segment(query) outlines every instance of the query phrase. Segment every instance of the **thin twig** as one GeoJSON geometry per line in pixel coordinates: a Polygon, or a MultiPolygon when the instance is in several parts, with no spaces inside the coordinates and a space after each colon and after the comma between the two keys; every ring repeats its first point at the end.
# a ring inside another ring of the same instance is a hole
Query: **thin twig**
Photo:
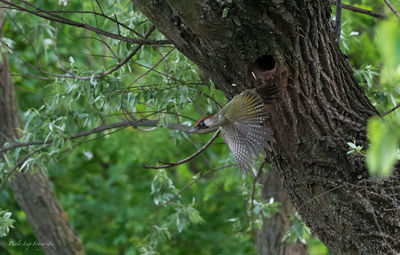
{"type": "MultiPolygon", "coordinates": [[[[105,58],[109,58],[121,60],[120,59],[119,57],[107,55],[99,54],[86,53],[87,56],[98,57],[105,58]]],[[[96,39],[92,37],[83,37],[81,38],[85,38],[96,39]]],[[[96,38],[98,40],[100,39],[98,39],[96,38]]]]}
{"type": "MultiPolygon", "coordinates": [[[[122,127],[118,129],[116,129],[107,133],[103,134],[100,135],[93,138],[87,139],[88,140],[79,141],[72,145],[72,147],[65,150],[60,153],[66,153],[67,151],[71,151],[80,145],[86,143],[94,141],[107,136],[118,132],[123,130],[124,129],[128,127],[126,126],[127,127],[122,127]]],[[[63,156],[65,157],[62,157],[58,160],[61,160],[67,156],[63,156]]]]}
{"type": "Polygon", "coordinates": [[[143,167],[147,168],[156,169],[163,169],[172,167],[177,166],[181,164],[185,163],[191,160],[196,157],[210,146],[215,139],[217,138],[220,133],[220,129],[217,130],[217,131],[207,143],[192,155],[184,159],[173,163],[169,163],[163,162],[165,165],[158,166],[148,165],[144,164],[143,167]]]}
{"type": "MultiPolygon", "coordinates": [[[[98,21],[97,16],[94,16],[95,21],[96,25],[96,28],[99,29],[98,21]]],[[[92,0],[91,3],[93,11],[95,11],[94,5],[92,0]]],[[[83,17],[79,18],[82,20],[83,20],[83,17]]]]}
{"type": "MultiPolygon", "coordinates": [[[[380,19],[384,19],[385,17],[385,15],[368,10],[353,6],[352,5],[342,4],[342,9],[346,9],[355,12],[367,15],[380,19]]],[[[334,0],[330,2],[332,5],[336,5],[336,4],[335,0],[334,0]]]]}
{"type": "Polygon", "coordinates": [[[2,181],[0,185],[0,190],[1,190],[9,178],[17,169],[20,166],[28,160],[31,156],[39,151],[44,149],[50,146],[50,144],[46,144],[44,145],[43,145],[29,153],[23,158],[19,161],[17,163],[14,167],[10,170],[2,181]]]}
{"type": "MultiPolygon", "coordinates": [[[[191,84],[198,85],[205,85],[202,83],[197,83],[193,84],[195,83],[190,84],[183,81],[175,78],[169,75],[164,73],[157,70],[155,70],[153,69],[152,71],[164,76],[178,83],[181,83],[185,85],[193,85],[191,84]]],[[[151,69],[152,67],[147,66],[137,62],[133,61],[132,60],[133,64],[143,67],[147,69],[151,69]]]]}
{"type": "MultiPolygon", "coordinates": [[[[12,174],[15,172],[18,167],[24,163],[34,154],[50,146],[50,143],[46,144],[45,144],[28,154],[15,165],[11,171],[7,173],[7,174],[3,180],[0,185],[0,192],[3,187],[12,174]]],[[[66,150],[71,150],[84,143],[90,142],[101,138],[120,131],[126,128],[127,126],[121,128],[93,138],[83,141],[78,142],[75,144],[74,144],[72,148],[66,150]]],[[[20,172],[25,174],[25,170],[24,170],[20,172]]]]}
{"type": "MultiPolygon", "coordinates": [[[[117,64],[117,65],[110,69],[102,73],[94,75],[86,76],[82,76],[73,74],[69,72],[69,74],[65,75],[61,75],[50,73],[44,70],[37,66],[35,66],[31,64],[24,59],[13,51],[9,46],[2,42],[1,42],[4,46],[8,48],[11,53],[23,62],[28,65],[32,68],[40,72],[54,77],[63,78],[72,78],[84,80],[96,79],[105,76],[114,72],[124,65],[139,51],[142,46],[142,44],[140,44],[124,59],[117,64]]],[[[154,25],[146,35],[147,37],[155,29],[154,25]]]]}
{"type": "Polygon", "coordinates": [[[34,40],[30,40],[26,34],[25,35],[24,29],[22,29],[21,25],[17,23],[13,16],[11,15],[7,12],[5,12],[7,15],[7,19],[11,20],[11,21],[20,33],[24,37],[26,42],[27,42],[31,49],[35,57],[35,61],[37,66],[39,62],[39,60],[38,55],[36,51],[35,46],[34,48],[32,41],[34,40]]]}
{"type": "Polygon", "coordinates": [[[342,1],[340,0],[336,0],[336,41],[338,42],[340,41],[341,29],[342,11],[342,1]]]}
{"type": "Polygon", "coordinates": [[[169,51],[155,63],[152,67],[148,68],[148,70],[137,78],[132,82],[131,82],[127,88],[129,89],[132,85],[145,76],[155,69],[160,63],[164,61],[169,54],[174,50],[175,50],[175,47],[174,47],[169,51]]]}
{"type": "MultiPolygon", "coordinates": [[[[119,26],[117,22],[118,35],[121,36],[120,26],[119,26]]],[[[115,18],[118,22],[116,14],[115,17],[115,18]]],[[[97,1],[98,0],[96,0],[96,1],[97,1]]]]}
{"type": "MultiPolygon", "coordinates": [[[[165,60],[165,58],[176,48],[172,48],[169,52],[167,52],[165,56],[160,59],[156,64],[138,77],[126,87],[125,88],[122,92],[121,95],[121,104],[122,112],[123,112],[126,119],[130,119],[128,117],[128,114],[132,120],[136,120],[135,119],[132,115],[128,113],[123,105],[123,99],[125,94],[133,85],[135,83],[142,78],[147,75],[163,61],[165,60]]],[[[149,36],[149,33],[148,34],[149,36]]]]}
{"type": "MultiPolygon", "coordinates": [[[[55,79],[56,78],[51,78],[42,76],[34,75],[30,73],[25,73],[20,70],[18,70],[22,72],[20,73],[11,73],[11,76],[16,77],[26,77],[38,79],[43,80],[50,81],[54,81],[55,79]]],[[[25,88],[21,88],[22,90],[26,90],[25,88]]]]}
{"type": "Polygon", "coordinates": [[[112,49],[110,45],[101,37],[99,35],[99,38],[94,37],[90,36],[79,36],[81,37],[77,37],[77,39],[90,39],[95,40],[100,42],[111,52],[113,56],[109,56],[93,54],[89,54],[87,55],[93,56],[113,58],[119,60],[117,61],[121,61],[123,60],[119,57],[117,55],[112,49]]]}
{"type": "Polygon", "coordinates": [[[17,9],[21,11],[26,12],[45,19],[61,23],[72,26],[78,27],[92,31],[98,34],[101,34],[107,37],[127,42],[134,43],[151,45],[155,45],[170,44],[169,40],[146,40],[122,36],[106,31],[99,29],[88,24],[82,23],[67,19],[61,16],[48,12],[33,5],[26,1],[20,0],[22,2],[30,6],[35,9],[35,11],[31,10],[19,5],[12,3],[8,2],[5,0],[0,0],[0,2],[8,4],[17,9]]]}
{"type": "MultiPolygon", "coordinates": [[[[37,12],[50,13],[61,13],[84,14],[91,14],[95,15],[100,16],[107,19],[112,21],[112,22],[116,23],[116,25],[120,26],[128,30],[134,34],[142,38],[143,40],[143,35],[137,32],[133,29],[126,25],[120,22],[116,19],[111,17],[104,14],[93,11],[89,11],[71,10],[47,10],[43,11],[39,11],[37,12]]],[[[19,10],[20,9],[14,8],[6,8],[9,9],[19,10]]],[[[2,8],[1,6],[0,9],[2,8]]]]}
{"type": "Polygon", "coordinates": [[[400,15],[398,11],[396,9],[390,2],[389,0],[384,0],[384,1],[386,4],[396,16],[400,19],[400,15]]]}
{"type": "Polygon", "coordinates": [[[219,170],[237,165],[235,164],[229,164],[227,165],[215,168],[212,169],[199,175],[198,177],[189,183],[177,193],[172,197],[168,200],[159,206],[159,207],[163,207],[171,202],[181,195],[181,194],[193,185],[203,178],[204,178],[214,173],[219,170]]]}
{"type": "Polygon", "coordinates": [[[381,115],[381,117],[383,117],[391,113],[400,107],[400,104],[397,105],[388,111],[381,115]]]}
{"type": "MultiPolygon", "coordinates": [[[[132,121],[123,121],[110,124],[103,125],[92,129],[80,132],[75,135],[68,138],[73,140],[79,138],[111,129],[122,127],[127,127],[132,125],[132,121]]],[[[50,144],[54,141],[51,139],[46,140],[48,141],[42,140],[20,143],[11,144],[10,146],[6,147],[0,148],[0,153],[6,151],[21,147],[26,147],[34,145],[50,144]]],[[[134,123],[136,126],[157,127],[160,120],[139,119],[141,120],[135,120],[134,123]]],[[[191,128],[185,125],[173,123],[169,123],[165,128],[187,132],[191,128]]]]}
{"type": "MultiPolygon", "coordinates": [[[[140,111],[130,112],[131,114],[135,113],[136,114],[153,113],[159,113],[171,115],[175,115],[175,116],[184,118],[190,120],[194,122],[197,122],[198,120],[193,118],[189,116],[184,115],[173,112],[164,111],[166,110],[164,109],[160,111],[149,110],[145,111],[140,111]]],[[[117,113],[115,114],[111,114],[107,115],[107,117],[118,116],[124,115],[121,113],[117,113]]],[[[178,123],[176,124],[180,124],[182,123],[178,123]]],[[[142,119],[144,118],[143,116],[142,119]]]]}
{"type": "Polygon", "coordinates": [[[101,6],[99,2],[97,1],[99,0],[96,0],[96,2],[102,14],[105,16],[105,15],[101,6]]]}
{"type": "Polygon", "coordinates": [[[251,206],[250,210],[251,214],[251,225],[252,231],[255,237],[254,219],[254,211],[253,213],[254,207],[254,201],[256,186],[256,184],[258,180],[261,175],[262,170],[266,162],[265,159],[261,164],[253,181],[252,191],[251,198],[251,206]]]}
{"type": "Polygon", "coordinates": [[[58,24],[56,24],[56,28],[54,36],[54,49],[57,60],[59,65],[64,72],[72,76],[76,76],[68,70],[63,64],[61,60],[58,52],[57,41],[59,28],[58,24]]]}

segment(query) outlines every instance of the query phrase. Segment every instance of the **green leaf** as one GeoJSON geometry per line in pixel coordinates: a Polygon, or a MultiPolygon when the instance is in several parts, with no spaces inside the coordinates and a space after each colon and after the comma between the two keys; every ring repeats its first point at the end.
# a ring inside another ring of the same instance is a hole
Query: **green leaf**
{"type": "Polygon", "coordinates": [[[11,212],[7,212],[0,209],[0,237],[4,237],[5,236],[9,233],[9,229],[12,228],[13,228],[13,222],[14,224],[15,220],[11,219],[11,212]]]}
{"type": "Polygon", "coordinates": [[[295,214],[290,216],[291,227],[290,228],[285,234],[282,239],[282,241],[287,241],[291,243],[295,243],[295,242],[299,241],[305,244],[310,235],[310,231],[306,225],[304,223],[298,214],[297,213],[295,214]]]}

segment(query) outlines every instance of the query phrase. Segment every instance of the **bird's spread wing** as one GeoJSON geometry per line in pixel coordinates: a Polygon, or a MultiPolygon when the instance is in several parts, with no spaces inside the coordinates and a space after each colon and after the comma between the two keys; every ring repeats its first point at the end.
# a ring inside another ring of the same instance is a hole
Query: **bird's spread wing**
{"type": "Polygon", "coordinates": [[[231,122],[234,122],[244,120],[251,121],[258,120],[264,121],[266,117],[265,107],[261,99],[253,90],[247,90],[236,96],[221,110],[221,114],[231,122]]]}
{"type": "Polygon", "coordinates": [[[263,125],[266,118],[266,114],[263,102],[254,91],[246,91],[235,97],[221,112],[230,121],[221,126],[221,130],[224,141],[225,141],[233,154],[243,174],[247,173],[251,173],[251,169],[254,164],[254,158],[259,157],[260,154],[265,154],[265,150],[270,150],[270,146],[268,142],[273,140],[272,135],[272,130],[263,125]]]}

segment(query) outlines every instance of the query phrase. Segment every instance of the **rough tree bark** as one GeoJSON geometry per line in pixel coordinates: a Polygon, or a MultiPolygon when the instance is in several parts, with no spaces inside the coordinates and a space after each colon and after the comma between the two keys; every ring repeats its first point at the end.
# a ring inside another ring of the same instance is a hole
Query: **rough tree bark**
{"type": "Polygon", "coordinates": [[[338,48],[330,23],[331,10],[329,1],[319,0],[262,0],[258,1],[242,0],[233,1],[185,0],[135,0],[134,2],[164,35],[174,43],[179,50],[198,65],[229,98],[247,88],[257,87],[260,96],[267,99],[265,84],[276,85],[277,91],[275,102],[266,107],[270,116],[267,123],[274,131],[276,142],[273,146],[273,151],[268,157],[300,214],[315,235],[320,239],[336,254],[400,254],[400,176],[398,167],[388,180],[371,180],[368,176],[363,157],[352,154],[347,155],[347,142],[352,141],[367,148],[366,123],[369,118],[378,114],[354,79],[350,64],[338,48]],[[251,72],[255,73],[259,82],[254,82],[251,72]]]}
{"type": "Polygon", "coordinates": [[[259,182],[263,185],[262,195],[267,201],[272,197],[276,201],[281,202],[280,213],[275,214],[264,223],[262,228],[257,233],[257,242],[258,254],[263,255],[306,255],[307,251],[306,246],[300,242],[293,244],[282,241],[284,234],[290,229],[289,214],[294,214],[296,211],[289,199],[288,195],[281,183],[278,176],[272,171],[267,174],[262,175],[259,182]]]}
{"type": "MultiPolygon", "coordinates": [[[[80,237],[76,234],[69,222],[64,211],[63,211],[50,187],[48,180],[42,172],[39,171],[32,175],[30,173],[24,174],[17,174],[10,183],[15,198],[25,213],[29,224],[31,225],[36,236],[46,254],[55,255],[81,255],[85,254],[80,237]]],[[[5,136],[10,139],[18,135],[16,128],[21,128],[21,124],[19,116],[18,107],[15,98],[14,85],[11,77],[6,54],[0,55],[0,131],[2,135],[0,137],[0,147],[2,147],[5,141],[5,136]]],[[[36,246],[27,248],[35,249],[40,248],[36,246]]]]}

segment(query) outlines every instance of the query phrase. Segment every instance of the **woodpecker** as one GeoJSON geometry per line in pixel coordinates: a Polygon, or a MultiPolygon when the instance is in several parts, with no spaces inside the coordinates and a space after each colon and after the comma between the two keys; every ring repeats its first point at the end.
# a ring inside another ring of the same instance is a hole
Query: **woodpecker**
{"type": "Polygon", "coordinates": [[[206,134],[220,129],[224,140],[232,152],[243,175],[251,173],[255,157],[259,158],[260,154],[265,155],[266,150],[271,150],[270,142],[274,142],[272,130],[264,125],[266,117],[265,105],[262,100],[254,90],[247,90],[236,96],[217,113],[212,116],[200,119],[194,127],[188,133],[206,134]]]}

